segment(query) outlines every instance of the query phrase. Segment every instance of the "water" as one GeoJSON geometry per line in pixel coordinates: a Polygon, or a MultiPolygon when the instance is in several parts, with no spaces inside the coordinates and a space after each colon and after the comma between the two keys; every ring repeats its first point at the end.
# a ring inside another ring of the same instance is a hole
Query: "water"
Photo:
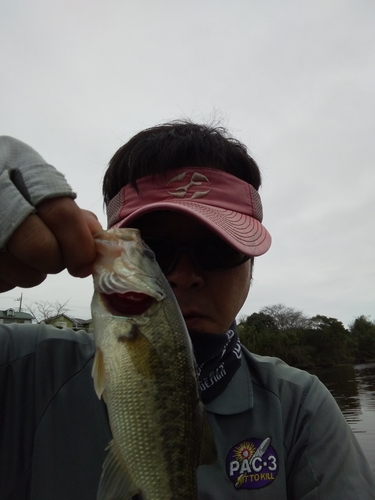
{"type": "Polygon", "coordinates": [[[327,387],[335,398],[341,409],[346,419],[356,436],[370,464],[371,468],[375,471],[375,363],[369,364],[337,366],[325,369],[315,369],[314,372],[327,387]]]}

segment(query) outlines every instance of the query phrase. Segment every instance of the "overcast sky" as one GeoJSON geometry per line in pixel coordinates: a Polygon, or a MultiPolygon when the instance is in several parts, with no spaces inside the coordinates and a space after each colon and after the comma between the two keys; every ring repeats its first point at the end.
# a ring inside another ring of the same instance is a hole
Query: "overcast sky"
{"type": "MultiPolygon", "coordinates": [[[[96,213],[104,225],[106,221],[101,198],[101,181],[108,161],[116,149],[141,129],[164,121],[183,117],[205,122],[217,119],[246,144],[261,168],[263,175],[262,197],[264,209],[264,224],[273,236],[273,245],[268,253],[256,260],[253,288],[240,315],[249,315],[265,306],[278,303],[301,310],[308,316],[319,314],[337,318],[347,325],[357,316],[365,315],[375,320],[375,168],[375,2],[371,0],[205,0],[173,1],[167,0],[61,0],[0,0],[0,134],[11,135],[28,143],[64,174],[78,195],[78,204],[96,213]]],[[[12,290],[0,296],[0,309],[19,306],[15,300],[22,292],[24,304],[31,305],[36,301],[67,301],[71,316],[90,318],[91,279],[80,280],[63,273],[49,278],[37,288],[12,290]]]]}

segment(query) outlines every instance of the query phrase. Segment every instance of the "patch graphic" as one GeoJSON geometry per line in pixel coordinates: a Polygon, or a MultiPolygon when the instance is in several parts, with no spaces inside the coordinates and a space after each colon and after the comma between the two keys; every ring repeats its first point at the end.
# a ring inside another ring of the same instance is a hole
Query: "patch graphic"
{"type": "Polygon", "coordinates": [[[212,190],[208,189],[205,189],[202,191],[198,189],[194,189],[195,186],[200,186],[204,183],[209,183],[209,179],[204,175],[200,173],[196,172],[192,173],[188,171],[186,171],[172,178],[167,184],[175,183],[182,181],[186,182],[185,177],[187,173],[190,173],[191,175],[190,181],[184,185],[179,187],[176,187],[174,191],[167,190],[168,194],[178,198],[183,198],[187,197],[192,199],[199,198],[206,196],[212,190]]]}
{"type": "Polygon", "coordinates": [[[242,441],[231,449],[227,455],[226,464],[226,468],[228,476],[233,483],[236,489],[258,489],[267,486],[273,482],[277,475],[279,467],[277,454],[271,445],[271,437],[262,440],[257,438],[252,438],[242,441]]]}

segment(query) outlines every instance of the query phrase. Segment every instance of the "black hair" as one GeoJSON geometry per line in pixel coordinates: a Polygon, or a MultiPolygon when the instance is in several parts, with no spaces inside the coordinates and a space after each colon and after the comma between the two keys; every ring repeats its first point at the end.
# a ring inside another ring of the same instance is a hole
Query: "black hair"
{"type": "Polygon", "coordinates": [[[163,175],[172,170],[185,167],[210,167],[225,171],[249,183],[258,191],[261,184],[261,174],[258,166],[252,157],[248,154],[246,146],[236,139],[230,136],[228,132],[224,127],[199,124],[188,121],[179,120],[166,123],[141,131],[132,138],[117,151],[111,159],[103,180],[103,193],[105,205],[128,183],[137,189],[137,179],[149,175],[163,175]]]}

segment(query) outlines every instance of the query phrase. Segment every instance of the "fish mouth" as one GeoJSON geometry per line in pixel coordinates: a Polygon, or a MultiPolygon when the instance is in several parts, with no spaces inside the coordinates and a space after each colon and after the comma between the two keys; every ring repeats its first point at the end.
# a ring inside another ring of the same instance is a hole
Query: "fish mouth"
{"type": "Polygon", "coordinates": [[[143,314],[156,300],[155,298],[145,293],[131,292],[124,293],[101,294],[110,310],[111,313],[115,315],[132,316],[137,316],[143,314]]]}

